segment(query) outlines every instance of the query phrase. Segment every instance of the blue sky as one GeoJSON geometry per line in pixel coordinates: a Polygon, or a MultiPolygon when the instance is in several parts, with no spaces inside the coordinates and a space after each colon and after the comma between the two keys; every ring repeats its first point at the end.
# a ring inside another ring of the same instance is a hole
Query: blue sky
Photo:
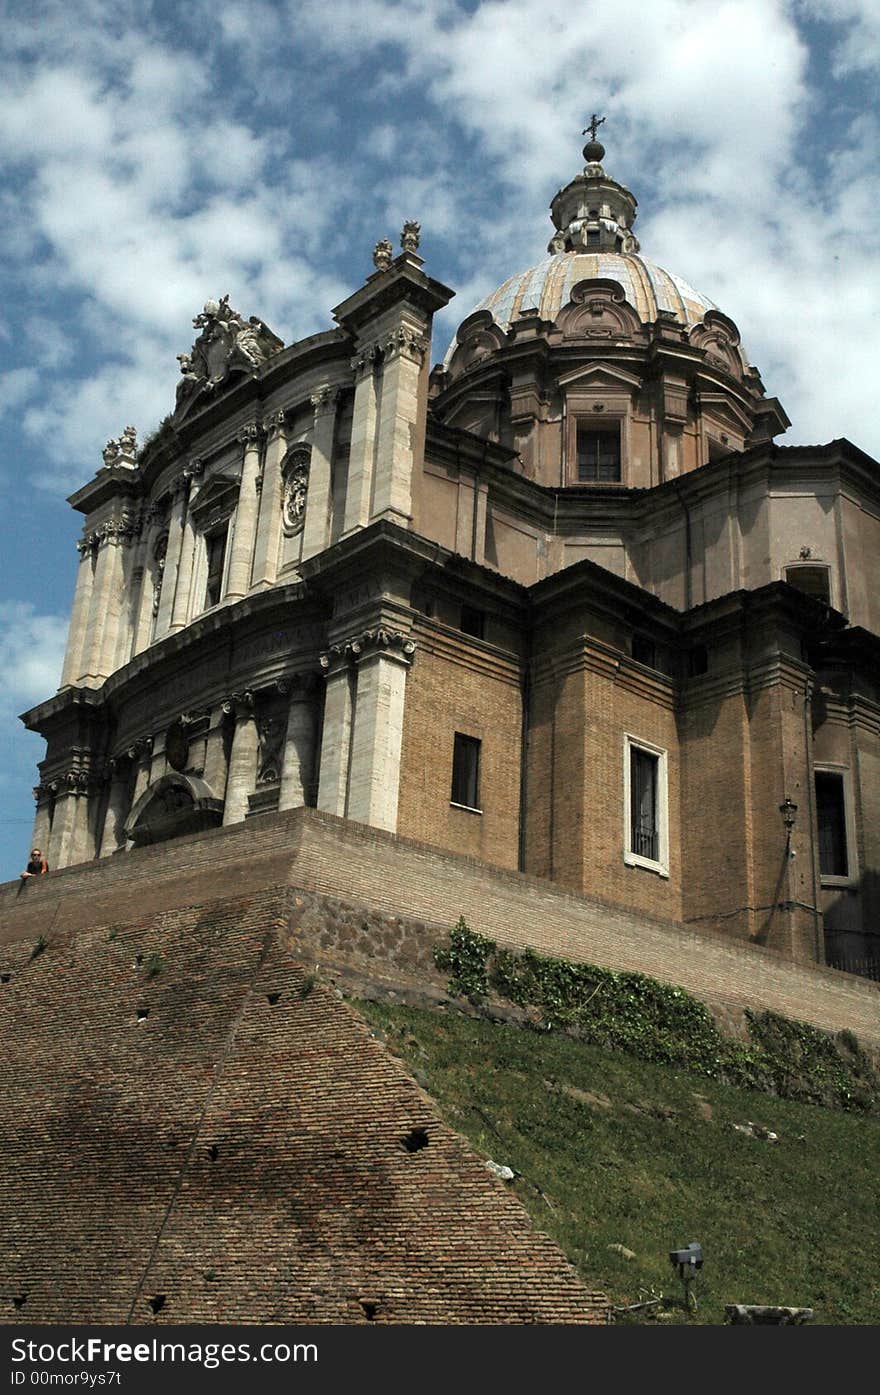
{"type": "Polygon", "coordinates": [[[785,443],[821,442],[843,435],[880,457],[878,244],[880,0],[582,0],[553,12],[540,0],[192,0],[182,5],[122,0],[7,0],[0,15],[3,300],[0,315],[0,489],[3,503],[0,590],[0,878],[15,876],[26,859],[40,741],[17,724],[16,714],[56,689],[72,591],[80,520],[63,500],[98,469],[102,444],[131,421],[144,437],[173,406],[178,354],[192,343],[191,320],[207,298],[225,294],[290,342],[331,324],[329,310],[372,271],[371,247],[384,234],[396,241],[404,217],[420,218],[426,269],[458,292],[435,331],[433,359],[440,359],[457,322],[503,279],[541,259],[549,235],[548,200],[580,168],[581,129],[594,111],[605,114],[606,169],[638,195],[641,251],[701,289],[738,323],[749,355],[793,419],[785,443]]]}

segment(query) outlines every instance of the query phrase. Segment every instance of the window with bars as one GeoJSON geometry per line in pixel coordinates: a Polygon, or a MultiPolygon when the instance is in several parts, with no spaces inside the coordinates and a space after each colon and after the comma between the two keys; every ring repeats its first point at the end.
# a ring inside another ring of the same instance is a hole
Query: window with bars
{"type": "Polygon", "coordinates": [[[661,749],[626,735],[624,751],[625,833],[624,860],[631,865],[646,867],[668,877],[668,862],[667,754],[661,749]]]}
{"type": "Polygon", "coordinates": [[[621,479],[620,425],[608,426],[599,429],[578,423],[576,438],[577,464],[577,482],[615,482],[621,479]]]}
{"type": "Polygon", "coordinates": [[[659,834],[657,813],[658,757],[632,746],[630,753],[631,767],[630,794],[630,829],[631,851],[638,856],[654,861],[659,859],[659,834]]]}
{"type": "Polygon", "coordinates": [[[481,741],[456,731],[454,740],[451,803],[475,810],[480,808],[479,797],[481,741]]]}
{"type": "Polygon", "coordinates": [[[842,774],[829,771],[816,771],[815,776],[820,876],[847,878],[849,874],[844,778],[842,774]]]}

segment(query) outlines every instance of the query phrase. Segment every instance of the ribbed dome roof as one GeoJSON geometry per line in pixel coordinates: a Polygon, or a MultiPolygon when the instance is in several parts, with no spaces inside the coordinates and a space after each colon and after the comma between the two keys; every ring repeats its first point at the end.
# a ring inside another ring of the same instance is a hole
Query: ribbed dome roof
{"type": "MultiPolygon", "coordinates": [[[[475,307],[473,312],[487,309],[500,329],[506,330],[524,309],[536,308],[543,320],[555,321],[559,312],[570,300],[572,288],[579,282],[598,278],[615,280],[622,286],[626,299],[646,325],[657,320],[659,310],[672,311],[682,325],[689,328],[701,322],[707,310],[719,308],[680,277],[633,253],[602,251],[594,253],[563,252],[546,258],[538,264],[511,277],[475,307]]],[[[443,360],[447,367],[457,343],[454,339],[443,360]]]]}

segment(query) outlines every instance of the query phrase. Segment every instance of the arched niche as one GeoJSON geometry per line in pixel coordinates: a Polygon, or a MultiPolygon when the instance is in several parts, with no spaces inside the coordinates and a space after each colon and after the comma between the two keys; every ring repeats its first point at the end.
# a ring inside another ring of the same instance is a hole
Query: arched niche
{"type": "Polygon", "coordinates": [[[223,801],[216,798],[208,785],[201,779],[175,772],[164,775],[147,789],[132,807],[124,826],[126,839],[135,846],[143,846],[168,840],[175,837],[204,831],[219,825],[222,821],[223,801]]]}

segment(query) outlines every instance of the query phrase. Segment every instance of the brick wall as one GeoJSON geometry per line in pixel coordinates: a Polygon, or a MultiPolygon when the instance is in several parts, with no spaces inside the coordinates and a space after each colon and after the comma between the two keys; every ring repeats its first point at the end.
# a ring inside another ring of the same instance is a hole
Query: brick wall
{"type": "Polygon", "coordinates": [[[506,867],[517,867],[520,789],[521,699],[517,663],[467,640],[459,642],[437,627],[424,622],[415,632],[419,650],[408,677],[404,719],[398,828],[403,835],[428,841],[506,867]],[[480,814],[467,811],[450,805],[454,734],[458,732],[480,740],[480,814]]]}
{"type": "Polygon", "coordinates": [[[29,938],[3,946],[0,1022],[6,1069],[0,1131],[1,1322],[445,1323],[602,1322],[606,1308],[464,1141],[442,1123],[433,1104],[353,1012],[322,984],[312,984],[300,961],[287,890],[270,888],[220,903],[172,909],[111,928],[48,932],[46,947],[34,958],[29,938]]]}
{"type": "Polygon", "coordinates": [[[20,888],[16,882],[0,887],[0,942],[35,941],[38,935],[118,921],[220,896],[241,895],[279,882],[401,919],[423,922],[431,944],[463,914],[473,928],[515,948],[530,945],[544,952],[645,973],[682,986],[711,1004],[735,1011],[747,1007],[768,1008],[832,1031],[848,1028],[872,1043],[880,1043],[880,994],[875,984],[811,964],[797,964],[770,949],[713,933],[699,933],[660,919],[632,913],[599,898],[567,893],[540,879],[516,874],[309,809],[251,819],[243,825],[193,836],[62,871],[20,888]]]}

